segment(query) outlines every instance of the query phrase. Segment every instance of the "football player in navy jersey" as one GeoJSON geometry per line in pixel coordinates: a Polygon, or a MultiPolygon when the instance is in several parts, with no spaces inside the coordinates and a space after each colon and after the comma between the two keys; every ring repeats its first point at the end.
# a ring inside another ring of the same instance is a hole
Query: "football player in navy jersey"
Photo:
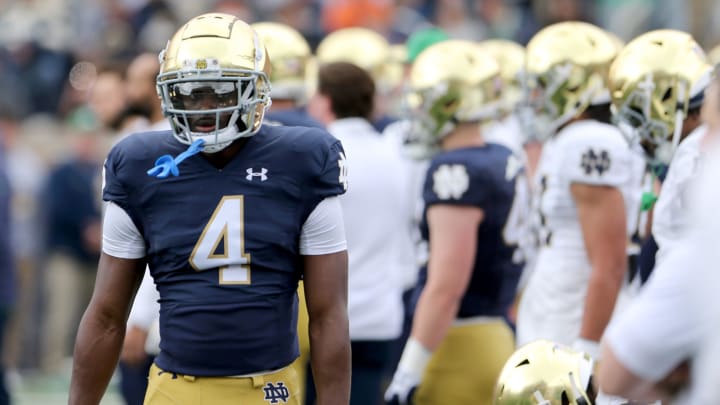
{"type": "Polygon", "coordinates": [[[419,294],[411,333],[390,386],[384,396],[389,404],[443,405],[448,404],[491,404],[495,382],[506,360],[514,350],[513,333],[504,318],[513,300],[522,264],[514,258],[517,245],[512,242],[518,221],[517,186],[522,185],[523,167],[520,159],[504,146],[485,142],[480,132],[480,123],[496,117],[498,94],[499,67],[492,57],[480,54],[474,43],[458,40],[448,40],[432,45],[420,54],[411,69],[408,101],[416,112],[411,135],[417,149],[435,153],[430,162],[423,189],[424,211],[420,232],[429,245],[429,261],[420,271],[418,290],[419,294]]]}
{"type": "Polygon", "coordinates": [[[160,295],[160,351],[150,372],[145,404],[299,404],[297,375],[289,366],[298,355],[296,291],[300,277],[304,277],[309,316],[313,366],[319,404],[348,404],[350,359],[347,311],[347,257],[342,215],[337,197],[348,188],[342,144],[321,129],[262,125],[264,110],[270,101],[269,62],[262,41],[252,28],[232,15],[207,14],[191,19],[172,38],[161,55],[162,66],[156,85],[173,130],[141,133],[126,137],[111,150],[104,167],[103,197],[106,202],[103,231],[103,247],[94,294],[78,331],[69,404],[98,404],[118,361],[129,305],[147,263],[160,295]]]}

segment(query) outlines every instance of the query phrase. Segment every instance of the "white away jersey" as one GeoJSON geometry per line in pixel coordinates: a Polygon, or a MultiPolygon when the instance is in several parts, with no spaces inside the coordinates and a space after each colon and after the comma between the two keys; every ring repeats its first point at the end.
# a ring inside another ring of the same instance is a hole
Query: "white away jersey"
{"type": "MultiPolygon", "coordinates": [[[[534,211],[541,245],[534,271],[530,276],[521,301],[518,313],[517,338],[518,345],[541,338],[550,339],[570,346],[579,335],[584,304],[591,268],[585,249],[576,207],[569,188],[574,183],[618,187],[623,195],[626,206],[635,206],[638,178],[642,173],[634,158],[627,142],[616,127],[591,120],[585,120],[570,124],[545,143],[535,179],[534,211]]],[[[631,227],[628,223],[628,236],[631,232],[631,227]]]]}
{"type": "Polygon", "coordinates": [[[620,189],[628,206],[635,205],[637,177],[642,174],[632,173],[638,170],[626,140],[614,126],[590,120],[586,120],[571,124],[545,143],[537,172],[535,188],[541,231],[541,244],[551,248],[570,249],[576,252],[584,252],[583,239],[575,205],[570,190],[571,183],[614,186],[620,189]]]}
{"type": "Polygon", "coordinates": [[[697,128],[685,139],[680,143],[671,161],[667,175],[661,189],[653,214],[652,232],[658,246],[658,251],[656,255],[656,265],[660,262],[672,244],[678,241],[687,224],[689,211],[688,188],[697,172],[700,155],[700,144],[707,129],[704,125],[697,128]]]}
{"type": "Polygon", "coordinates": [[[720,330],[720,297],[717,293],[720,277],[717,266],[720,261],[720,216],[716,215],[720,190],[716,185],[720,170],[720,147],[716,140],[703,157],[695,180],[685,190],[685,199],[690,208],[684,213],[687,227],[656,268],[648,282],[626,312],[614,319],[607,329],[605,340],[621,363],[635,374],[649,381],[659,381],[683,361],[690,360],[692,380],[690,386],[692,398],[675,398],[674,403],[703,404],[715,404],[720,393],[720,371],[717,366],[720,356],[720,347],[717,337],[720,330]]]}

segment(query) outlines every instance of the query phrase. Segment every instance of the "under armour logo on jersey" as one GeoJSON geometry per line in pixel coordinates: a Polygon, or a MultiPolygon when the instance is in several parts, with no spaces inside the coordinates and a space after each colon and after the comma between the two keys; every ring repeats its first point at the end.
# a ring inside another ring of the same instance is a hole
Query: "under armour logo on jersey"
{"type": "Polygon", "coordinates": [[[339,152],[340,159],[338,161],[339,171],[339,175],[338,182],[342,185],[344,190],[348,190],[348,168],[346,158],[343,152],[339,152]]]}
{"type": "Polygon", "coordinates": [[[270,381],[263,389],[265,393],[264,400],[272,404],[276,404],[282,402],[286,404],[290,395],[289,391],[283,382],[278,382],[276,386],[270,381]]]}
{"type": "Polygon", "coordinates": [[[460,164],[454,164],[452,165],[444,164],[439,166],[437,170],[433,174],[433,190],[440,199],[445,200],[452,198],[455,199],[460,199],[464,193],[469,189],[469,177],[465,166],[460,164]]]}
{"type": "Polygon", "coordinates": [[[591,148],[587,152],[583,154],[580,165],[587,175],[592,174],[594,170],[598,175],[602,175],[610,168],[611,162],[609,154],[606,150],[603,150],[598,153],[591,148]]]}
{"type": "Polygon", "coordinates": [[[265,168],[260,168],[262,169],[258,172],[254,172],[252,168],[248,168],[247,167],[246,172],[247,173],[246,178],[248,181],[252,181],[254,177],[259,177],[261,182],[262,181],[266,181],[268,179],[267,172],[268,174],[268,170],[265,168]]]}

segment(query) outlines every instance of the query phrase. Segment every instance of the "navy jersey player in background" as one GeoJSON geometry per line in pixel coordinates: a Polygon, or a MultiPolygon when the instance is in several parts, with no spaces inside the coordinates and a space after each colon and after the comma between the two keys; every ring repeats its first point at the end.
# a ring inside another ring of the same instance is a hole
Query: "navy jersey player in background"
{"type": "Polygon", "coordinates": [[[523,164],[507,147],[483,141],[479,124],[495,117],[497,113],[499,66],[489,55],[480,54],[474,43],[457,40],[448,40],[433,45],[420,54],[411,69],[409,102],[417,114],[411,134],[419,147],[434,147],[436,153],[430,161],[423,192],[425,206],[421,232],[429,245],[429,263],[420,271],[419,284],[420,294],[415,311],[411,335],[405,346],[401,359],[385,398],[391,404],[491,404],[495,382],[506,360],[514,350],[513,333],[504,318],[513,300],[522,265],[514,260],[516,244],[509,243],[514,231],[517,186],[522,184],[523,164]]]}
{"type": "Polygon", "coordinates": [[[162,67],[157,83],[165,114],[169,116],[172,130],[130,135],[114,147],[106,160],[103,193],[106,203],[103,231],[103,246],[93,298],[83,318],[75,347],[70,404],[99,404],[118,360],[131,299],[147,263],[160,295],[160,350],[150,373],[145,404],[250,404],[281,403],[299,404],[297,376],[290,365],[298,355],[297,330],[297,281],[304,276],[310,324],[312,359],[319,404],[348,404],[350,358],[347,311],[347,257],[342,215],[337,196],[347,188],[341,143],[322,130],[296,127],[261,126],[265,108],[269,105],[268,57],[258,35],[245,23],[227,14],[207,14],[192,19],[175,34],[161,54],[162,67]]]}

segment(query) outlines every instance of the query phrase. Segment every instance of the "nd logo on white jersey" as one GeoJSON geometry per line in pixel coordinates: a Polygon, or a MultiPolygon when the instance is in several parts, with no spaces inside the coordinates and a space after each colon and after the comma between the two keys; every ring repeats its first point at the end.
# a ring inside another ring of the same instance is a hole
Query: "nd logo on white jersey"
{"type": "Polygon", "coordinates": [[[469,188],[469,177],[465,166],[460,164],[454,164],[452,165],[444,164],[439,166],[433,174],[433,190],[439,198],[444,200],[451,199],[460,199],[469,188]]]}

